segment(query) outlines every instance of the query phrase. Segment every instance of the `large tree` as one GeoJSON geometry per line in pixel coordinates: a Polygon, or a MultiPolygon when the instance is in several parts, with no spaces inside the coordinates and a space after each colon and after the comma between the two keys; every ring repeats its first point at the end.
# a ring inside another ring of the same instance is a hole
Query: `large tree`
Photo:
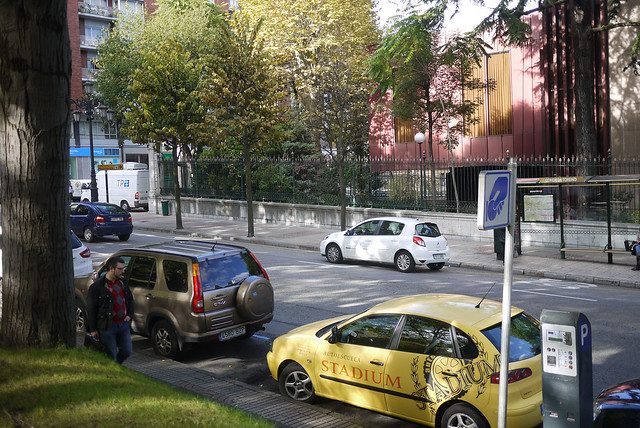
{"type": "Polygon", "coordinates": [[[204,0],[158,0],[158,11],[145,21],[143,31],[139,32],[113,31],[99,52],[98,65],[105,71],[98,74],[98,89],[108,102],[120,107],[124,118],[122,131],[134,141],[151,142],[165,145],[172,153],[173,192],[176,205],[176,229],[182,229],[181,202],[181,190],[178,171],[179,158],[190,159],[198,143],[194,136],[193,125],[202,121],[204,110],[199,94],[204,80],[204,57],[210,54],[222,17],[217,7],[204,0]]]}
{"type": "MultiPolygon", "coordinates": [[[[428,157],[430,169],[431,209],[436,211],[436,180],[434,150],[434,142],[441,143],[451,150],[453,140],[441,137],[450,133],[449,124],[452,119],[457,119],[457,124],[471,124],[474,120],[474,114],[479,101],[463,97],[463,90],[481,88],[484,84],[472,75],[472,66],[479,61],[483,43],[480,38],[470,37],[466,39],[456,38],[445,40],[442,35],[445,18],[445,9],[440,5],[415,14],[410,15],[394,24],[373,56],[371,63],[371,72],[378,85],[378,91],[381,95],[390,90],[392,94],[391,108],[394,116],[411,120],[414,127],[421,131],[426,130],[428,157]]],[[[384,102],[386,97],[379,97],[384,102]]]]}
{"type": "Polygon", "coordinates": [[[344,177],[344,161],[350,154],[361,154],[366,152],[368,142],[366,122],[369,114],[368,96],[372,91],[372,83],[368,77],[367,59],[379,40],[379,32],[376,27],[372,0],[277,0],[270,2],[255,0],[240,0],[240,13],[252,20],[262,19],[266,48],[276,63],[280,76],[286,83],[293,117],[305,126],[318,149],[337,160],[339,177],[336,184],[341,203],[341,227],[346,228],[346,185],[344,177]]]}
{"type": "Polygon", "coordinates": [[[70,238],[69,202],[69,128],[71,59],[67,26],[66,0],[42,2],[17,0],[0,2],[0,195],[2,232],[4,244],[0,338],[5,345],[45,347],[62,344],[70,346],[75,345],[73,274],[70,238]]]}
{"type": "Polygon", "coordinates": [[[278,123],[278,114],[281,96],[271,63],[264,50],[260,32],[260,21],[251,25],[246,18],[235,15],[219,27],[219,36],[213,39],[214,53],[208,57],[206,69],[208,75],[203,86],[201,97],[206,112],[202,124],[198,126],[201,140],[211,145],[223,144],[238,147],[244,164],[245,192],[247,207],[248,237],[254,237],[252,159],[255,154],[256,148],[268,141],[278,123]]]}

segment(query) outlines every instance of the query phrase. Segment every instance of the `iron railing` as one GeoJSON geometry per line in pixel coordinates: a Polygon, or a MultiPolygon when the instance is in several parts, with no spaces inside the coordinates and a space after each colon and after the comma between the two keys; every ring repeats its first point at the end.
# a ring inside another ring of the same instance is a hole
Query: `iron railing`
{"type": "MultiPolygon", "coordinates": [[[[449,160],[437,160],[433,165],[436,187],[432,190],[431,167],[428,161],[390,158],[347,159],[344,167],[347,201],[347,206],[475,213],[477,208],[478,173],[483,170],[506,169],[508,158],[485,159],[465,159],[452,166],[449,160]],[[455,174],[458,201],[455,196],[453,174],[455,174]],[[421,168],[426,179],[421,180],[421,168]]],[[[252,160],[253,200],[298,204],[339,205],[338,165],[333,159],[321,157],[300,158],[260,158],[252,160]]],[[[244,165],[241,160],[215,158],[179,163],[181,194],[185,196],[239,200],[245,200],[244,165]]],[[[541,158],[518,159],[518,177],[566,177],[586,175],[629,174],[640,174],[640,160],[601,158],[585,162],[575,158],[541,158]]],[[[578,218],[588,220],[602,220],[606,213],[607,196],[603,187],[582,188],[578,187],[562,187],[565,218],[578,218]]],[[[639,222],[640,187],[632,185],[612,186],[611,196],[614,221],[639,222]]],[[[161,195],[173,195],[173,180],[171,160],[161,162],[161,195]]],[[[549,187],[534,191],[559,197],[557,188],[549,187]]],[[[532,192],[524,189],[519,192],[532,192]]]]}

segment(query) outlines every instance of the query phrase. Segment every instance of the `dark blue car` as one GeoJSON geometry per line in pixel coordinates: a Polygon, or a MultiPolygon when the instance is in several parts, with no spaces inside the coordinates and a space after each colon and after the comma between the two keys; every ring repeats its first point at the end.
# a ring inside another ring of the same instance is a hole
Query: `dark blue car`
{"type": "Polygon", "coordinates": [[[636,428],[640,427],[640,378],[625,381],[604,390],[597,396],[594,405],[594,428],[636,428]]]}
{"type": "Polygon", "coordinates": [[[71,228],[74,233],[88,242],[93,242],[96,237],[102,237],[108,235],[117,235],[121,241],[128,241],[133,229],[131,214],[116,205],[98,202],[94,203],[71,203],[71,228]]]}

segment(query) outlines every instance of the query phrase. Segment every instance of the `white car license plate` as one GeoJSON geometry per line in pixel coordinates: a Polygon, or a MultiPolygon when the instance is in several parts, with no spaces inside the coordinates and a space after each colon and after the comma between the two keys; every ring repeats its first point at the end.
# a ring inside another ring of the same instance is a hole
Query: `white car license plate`
{"type": "Polygon", "coordinates": [[[114,222],[119,222],[123,221],[123,217],[112,217],[111,221],[114,222]]]}
{"type": "Polygon", "coordinates": [[[220,333],[219,334],[219,340],[222,341],[228,340],[242,335],[246,333],[246,328],[245,326],[241,326],[236,328],[224,331],[220,333]]]}
{"type": "Polygon", "coordinates": [[[444,259],[445,258],[445,254],[434,254],[433,257],[436,260],[444,259]]]}

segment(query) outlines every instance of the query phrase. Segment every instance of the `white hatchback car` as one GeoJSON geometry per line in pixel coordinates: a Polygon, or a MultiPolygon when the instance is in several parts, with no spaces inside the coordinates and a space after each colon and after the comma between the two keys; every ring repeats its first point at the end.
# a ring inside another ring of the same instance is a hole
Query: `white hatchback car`
{"type": "Polygon", "coordinates": [[[90,249],[85,246],[71,230],[70,236],[71,236],[74,273],[74,278],[85,277],[91,276],[93,273],[93,266],[91,253],[90,249]]]}
{"type": "MultiPolygon", "coordinates": [[[[92,275],[93,271],[93,266],[91,252],[75,235],[71,230],[70,237],[71,235],[73,265],[74,269],[74,278],[85,277],[92,275]]],[[[2,277],[2,229],[0,226],[0,280],[2,277]]]]}
{"type": "Polygon", "coordinates": [[[410,272],[418,265],[425,265],[432,270],[440,270],[449,260],[449,248],[446,238],[442,236],[436,224],[418,219],[395,217],[382,217],[367,220],[345,231],[333,233],[325,237],[320,244],[320,252],[330,263],[339,263],[344,259],[348,259],[387,263],[393,263],[400,272],[410,272]]]}

